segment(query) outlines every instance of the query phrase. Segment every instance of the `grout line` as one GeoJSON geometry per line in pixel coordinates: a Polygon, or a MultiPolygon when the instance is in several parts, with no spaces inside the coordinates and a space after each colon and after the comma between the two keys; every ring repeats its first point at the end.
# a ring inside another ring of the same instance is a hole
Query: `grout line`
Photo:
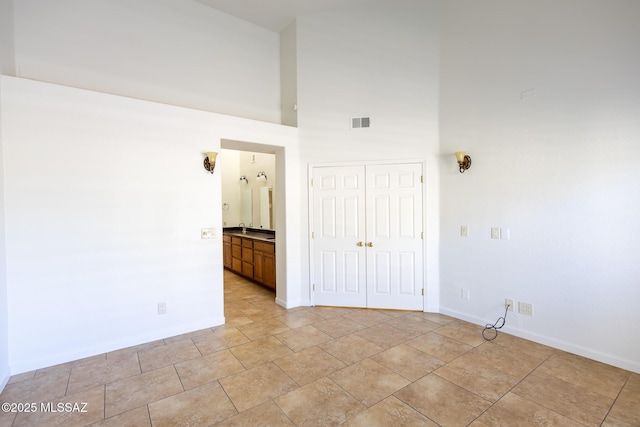
{"type": "Polygon", "coordinates": [[[150,412],[149,404],[146,404],[145,406],[147,410],[147,414],[150,425],[152,425],[151,415],[150,412]]]}
{"type": "MultiPolygon", "coordinates": [[[[481,416],[492,408],[504,398],[508,394],[519,385],[523,382],[543,364],[553,356],[554,352],[551,353],[551,354],[542,360],[532,369],[520,380],[511,387],[499,398],[494,402],[486,409],[479,414],[472,422],[478,420],[481,416]]],[[[568,419],[574,420],[540,404],[531,400],[518,395],[520,397],[539,406],[568,419]]],[[[512,350],[502,346],[500,346],[508,350],[512,350]]],[[[495,343],[499,346],[500,344],[495,343]]]]}
{"type": "Polygon", "coordinates": [[[72,373],[74,368],[73,369],[73,365],[69,371],[69,373],[67,379],[67,384],[66,384],[64,396],[67,396],[68,394],[70,382],[71,376],[72,373]]]}
{"type": "Polygon", "coordinates": [[[613,408],[614,407],[622,392],[630,380],[632,376],[632,372],[629,372],[627,378],[614,399],[607,411],[602,421],[603,422],[606,420],[610,413],[613,408]]]}
{"type": "MultiPolygon", "coordinates": [[[[176,364],[173,364],[172,367],[173,367],[177,377],[178,377],[179,380],[182,388],[183,389],[182,392],[176,394],[179,394],[183,392],[187,391],[185,387],[181,377],[178,371],[177,372],[176,364]]],[[[191,358],[190,360],[192,360],[191,358]]]]}
{"type": "Polygon", "coordinates": [[[106,419],[106,415],[107,401],[106,399],[107,395],[106,384],[107,383],[103,384],[103,416],[102,420],[104,420],[106,419]]]}

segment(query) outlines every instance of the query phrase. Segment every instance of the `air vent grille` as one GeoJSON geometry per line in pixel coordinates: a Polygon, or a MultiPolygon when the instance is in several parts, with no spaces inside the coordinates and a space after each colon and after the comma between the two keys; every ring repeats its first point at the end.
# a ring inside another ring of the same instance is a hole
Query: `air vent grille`
{"type": "Polygon", "coordinates": [[[352,118],[351,122],[351,126],[353,129],[360,128],[369,128],[370,126],[370,117],[358,117],[356,118],[352,118]]]}

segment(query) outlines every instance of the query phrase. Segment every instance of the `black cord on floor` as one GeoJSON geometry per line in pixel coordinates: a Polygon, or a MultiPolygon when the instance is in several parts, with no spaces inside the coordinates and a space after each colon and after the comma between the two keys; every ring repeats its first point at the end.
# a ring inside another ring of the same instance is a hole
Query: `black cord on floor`
{"type": "Polygon", "coordinates": [[[498,318],[494,324],[486,324],[485,328],[483,329],[482,334],[483,338],[488,341],[494,340],[498,334],[498,330],[502,328],[505,324],[508,310],[511,304],[505,306],[505,313],[503,317],[498,318]],[[493,331],[491,336],[487,331],[493,331]],[[500,326],[496,325],[500,324],[500,326]]]}

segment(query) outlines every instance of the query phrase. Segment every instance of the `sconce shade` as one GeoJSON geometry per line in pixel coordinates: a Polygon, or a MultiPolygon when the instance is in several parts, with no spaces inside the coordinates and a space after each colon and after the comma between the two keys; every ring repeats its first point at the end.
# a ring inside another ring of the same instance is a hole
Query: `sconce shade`
{"type": "Polygon", "coordinates": [[[267,181],[267,176],[265,172],[263,171],[262,171],[258,173],[256,179],[259,181],[267,181]]]}
{"type": "Polygon", "coordinates": [[[459,172],[462,173],[471,167],[471,158],[468,154],[467,156],[465,151],[459,151],[454,153],[457,161],[459,165],[459,172]]]}
{"type": "Polygon", "coordinates": [[[239,184],[248,184],[248,180],[246,176],[244,175],[242,175],[239,179],[239,184]]]}
{"type": "Polygon", "coordinates": [[[204,168],[212,174],[213,174],[215,166],[216,158],[218,154],[217,152],[207,152],[204,161],[204,168]]]}

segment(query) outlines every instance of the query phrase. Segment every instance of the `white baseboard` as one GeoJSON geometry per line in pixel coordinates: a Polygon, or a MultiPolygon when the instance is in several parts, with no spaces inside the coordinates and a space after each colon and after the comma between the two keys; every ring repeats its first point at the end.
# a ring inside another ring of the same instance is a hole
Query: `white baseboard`
{"type": "Polygon", "coordinates": [[[308,301],[303,300],[291,301],[285,300],[278,298],[275,299],[276,304],[284,308],[289,309],[298,307],[303,306],[310,306],[310,302],[308,301]]]}
{"type": "Polygon", "coordinates": [[[440,308],[439,305],[429,305],[425,306],[424,312],[431,313],[438,313],[440,312],[440,308]]]}
{"type": "MultiPolygon", "coordinates": [[[[625,359],[573,344],[569,342],[558,340],[554,338],[506,325],[499,331],[512,335],[554,348],[607,364],[612,366],[631,371],[636,373],[640,373],[640,363],[625,359]]],[[[483,319],[443,307],[440,307],[440,313],[481,326],[494,323],[495,319],[491,320],[483,319]]]]}
{"type": "Polygon", "coordinates": [[[162,339],[203,329],[219,326],[225,323],[225,317],[219,317],[204,323],[199,322],[171,329],[166,329],[152,334],[133,337],[128,337],[122,340],[118,340],[102,343],[89,347],[71,349],[67,352],[50,355],[43,357],[38,357],[10,365],[10,371],[13,375],[44,368],[109,352],[162,339]]]}
{"type": "Polygon", "coordinates": [[[10,372],[8,368],[7,369],[0,372],[0,393],[2,393],[10,378],[10,372]]]}

